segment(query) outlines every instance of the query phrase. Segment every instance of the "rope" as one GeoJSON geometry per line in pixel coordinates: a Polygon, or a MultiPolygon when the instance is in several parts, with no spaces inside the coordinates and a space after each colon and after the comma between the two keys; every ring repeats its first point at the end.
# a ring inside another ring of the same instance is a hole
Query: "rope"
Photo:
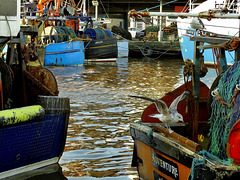
{"type": "Polygon", "coordinates": [[[192,62],[190,61],[192,60],[186,59],[184,61],[185,65],[183,71],[184,78],[185,88],[187,91],[187,87],[188,81],[190,76],[194,77],[193,74],[194,71],[193,70],[194,66],[192,62]]]}
{"type": "Polygon", "coordinates": [[[144,54],[142,50],[142,47],[139,46],[133,43],[129,40],[117,34],[112,32],[114,34],[112,35],[119,36],[122,38],[122,39],[127,41],[137,47],[145,58],[155,60],[155,59],[159,59],[162,55],[166,54],[174,45],[173,44],[165,51],[158,56],[159,57],[152,58],[145,55],[144,54]]]}
{"type": "MultiPolygon", "coordinates": [[[[10,38],[9,43],[10,41],[10,45],[11,45],[12,39],[13,39],[11,29],[10,24],[7,17],[6,12],[0,0],[0,5],[5,17],[7,24],[9,28],[10,38]]],[[[2,47],[3,47],[1,50],[0,48],[1,53],[4,47],[3,45],[2,47]]],[[[7,43],[7,42],[6,41],[6,43],[7,43]]]]}
{"type": "Polygon", "coordinates": [[[218,88],[211,93],[213,97],[217,97],[216,96],[218,97],[216,98],[218,102],[220,102],[223,106],[230,107],[231,107],[235,104],[237,95],[239,93],[240,89],[239,90],[239,85],[236,85],[236,89],[234,90],[235,92],[231,98],[229,102],[229,103],[224,102],[222,97],[221,97],[219,93],[219,89],[218,88]]]}
{"type": "MultiPolygon", "coordinates": [[[[233,160],[233,159],[222,160],[218,158],[219,157],[213,155],[205,150],[201,150],[203,151],[199,151],[199,153],[197,153],[203,157],[201,159],[195,158],[193,159],[191,169],[190,176],[191,174],[191,180],[197,179],[201,178],[197,176],[201,176],[201,171],[203,171],[205,170],[204,166],[205,168],[206,159],[221,163],[221,164],[225,165],[229,165],[232,164],[233,160]],[[202,170],[198,172],[198,169],[200,169],[202,170]],[[198,174],[195,174],[196,173],[198,174]]],[[[217,176],[216,179],[220,179],[221,175],[224,175],[224,172],[218,171],[216,173],[217,176]]]]}
{"type": "Polygon", "coordinates": [[[7,17],[6,12],[0,0],[0,5],[5,17],[7,23],[9,28],[10,33],[10,37],[12,37],[11,28],[7,17]]]}
{"type": "Polygon", "coordinates": [[[229,51],[233,51],[237,49],[238,46],[240,41],[240,38],[235,37],[233,38],[229,41],[225,43],[224,44],[224,49],[229,51]]]}
{"type": "Polygon", "coordinates": [[[216,71],[217,76],[219,76],[220,72],[221,72],[220,68],[219,53],[219,49],[217,48],[212,48],[213,59],[215,68],[214,68],[216,71]]]}

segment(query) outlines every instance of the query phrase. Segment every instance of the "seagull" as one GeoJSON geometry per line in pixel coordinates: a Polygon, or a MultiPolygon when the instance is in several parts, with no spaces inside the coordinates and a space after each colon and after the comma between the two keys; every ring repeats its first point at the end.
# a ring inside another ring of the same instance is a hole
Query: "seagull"
{"type": "Polygon", "coordinates": [[[177,107],[179,102],[185,98],[190,95],[189,91],[185,91],[172,102],[169,108],[168,107],[164,101],[150,98],[142,96],[136,95],[128,95],[131,97],[144,99],[155,103],[157,110],[160,113],[158,114],[154,114],[148,116],[152,117],[157,118],[163,123],[168,124],[175,123],[179,122],[184,123],[183,118],[183,116],[179,113],[177,111],[177,107]]]}
{"type": "Polygon", "coordinates": [[[191,28],[195,29],[199,29],[200,30],[205,29],[203,22],[201,21],[202,20],[196,17],[193,17],[190,23],[191,28]]]}

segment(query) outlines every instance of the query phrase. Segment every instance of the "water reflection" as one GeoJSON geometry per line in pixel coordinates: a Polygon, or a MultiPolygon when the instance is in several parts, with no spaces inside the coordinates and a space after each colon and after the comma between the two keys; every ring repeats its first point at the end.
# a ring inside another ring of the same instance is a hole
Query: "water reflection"
{"type": "Polygon", "coordinates": [[[78,179],[82,177],[85,179],[96,179],[94,178],[107,179],[111,178],[118,179],[138,179],[137,173],[135,168],[131,168],[131,164],[133,143],[129,131],[129,123],[140,119],[142,111],[151,103],[137,99],[128,98],[128,94],[136,94],[143,95],[155,98],[159,98],[182,83],[182,72],[183,64],[182,60],[172,60],[168,59],[153,61],[146,59],[139,60],[131,59],[121,59],[114,65],[103,65],[75,67],[63,67],[51,68],[57,79],[59,86],[60,95],[70,97],[71,101],[71,114],[66,145],[64,153],[60,161],[60,165],[62,166],[64,175],[70,179],[78,179]]]}

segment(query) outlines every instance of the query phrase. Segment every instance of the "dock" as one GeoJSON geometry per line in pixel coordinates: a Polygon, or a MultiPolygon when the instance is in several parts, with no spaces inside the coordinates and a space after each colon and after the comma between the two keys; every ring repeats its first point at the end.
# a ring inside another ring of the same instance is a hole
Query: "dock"
{"type": "Polygon", "coordinates": [[[181,56],[181,50],[180,46],[179,41],[143,41],[131,40],[133,41],[129,41],[129,56],[131,57],[142,56],[151,57],[155,57],[163,55],[168,55],[181,56]]]}

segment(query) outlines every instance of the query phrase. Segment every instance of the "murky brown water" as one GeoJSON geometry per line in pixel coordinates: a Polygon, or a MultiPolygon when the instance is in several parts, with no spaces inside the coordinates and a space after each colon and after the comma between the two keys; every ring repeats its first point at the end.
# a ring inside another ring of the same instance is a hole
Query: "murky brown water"
{"type": "Polygon", "coordinates": [[[129,123],[139,120],[144,109],[151,103],[143,100],[128,97],[129,94],[136,94],[143,95],[155,98],[159,98],[183,83],[182,73],[183,63],[181,59],[163,59],[159,60],[137,59],[119,59],[117,64],[74,67],[56,67],[51,69],[56,76],[59,86],[60,95],[69,97],[71,101],[71,113],[67,139],[64,153],[60,161],[60,164],[63,170],[63,174],[69,179],[138,179],[136,169],[131,167],[133,141],[130,135],[129,128],[129,123]]]}

